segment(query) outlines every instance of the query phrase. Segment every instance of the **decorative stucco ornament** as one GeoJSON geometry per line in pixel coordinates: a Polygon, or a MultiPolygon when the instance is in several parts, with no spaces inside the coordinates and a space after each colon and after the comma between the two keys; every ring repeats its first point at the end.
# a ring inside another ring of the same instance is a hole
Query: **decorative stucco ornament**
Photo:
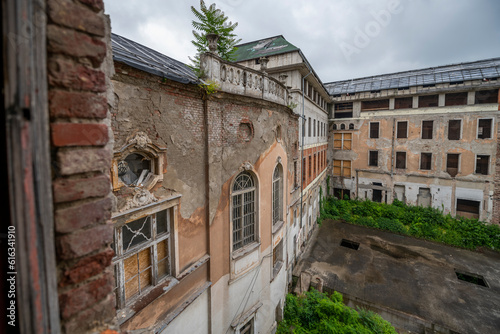
{"type": "Polygon", "coordinates": [[[155,202],[159,201],[158,200],[154,195],[147,190],[142,188],[136,187],[134,190],[134,194],[133,198],[127,200],[126,205],[119,211],[126,211],[135,208],[147,205],[148,204],[155,202]]]}
{"type": "Polygon", "coordinates": [[[239,169],[240,172],[246,171],[250,171],[253,170],[253,165],[249,162],[245,162],[239,169]]]}
{"type": "Polygon", "coordinates": [[[147,148],[147,145],[152,143],[152,142],[149,138],[145,132],[137,132],[134,137],[133,137],[127,142],[130,144],[134,144],[135,148],[139,149],[143,149],[147,148]]]}

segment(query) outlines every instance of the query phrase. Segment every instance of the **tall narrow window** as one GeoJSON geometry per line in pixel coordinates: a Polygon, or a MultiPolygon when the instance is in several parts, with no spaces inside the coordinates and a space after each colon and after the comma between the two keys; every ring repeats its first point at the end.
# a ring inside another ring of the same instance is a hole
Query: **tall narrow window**
{"type": "Polygon", "coordinates": [[[378,151],[369,151],[369,166],[378,166],[378,151]]]}
{"type": "Polygon", "coordinates": [[[283,185],[282,168],[279,163],[274,170],[272,183],[273,183],[272,191],[273,217],[273,224],[283,220],[282,210],[283,194],[283,185]]]}
{"type": "Polygon", "coordinates": [[[397,138],[407,138],[408,122],[406,121],[401,121],[397,122],[397,138]]]}
{"type": "Polygon", "coordinates": [[[461,120],[449,120],[448,129],[448,139],[451,140],[460,140],[461,126],[461,120]]]}
{"type": "Polygon", "coordinates": [[[401,169],[405,169],[406,167],[406,152],[396,152],[396,168],[401,169]]]}
{"type": "Polygon", "coordinates": [[[316,137],[316,121],[314,118],[313,123],[313,137],[316,137]]]}
{"type": "Polygon", "coordinates": [[[306,181],[306,158],[303,158],[302,165],[302,183],[305,183],[306,181]]]}
{"type": "Polygon", "coordinates": [[[294,161],[294,189],[297,188],[298,184],[298,162],[296,161],[294,161]]]}
{"type": "Polygon", "coordinates": [[[446,171],[453,177],[454,177],[458,174],[459,162],[459,154],[455,154],[449,153],[448,155],[447,153],[447,158],[446,171]]]}
{"type": "Polygon", "coordinates": [[[371,122],[370,125],[370,130],[369,137],[372,138],[379,138],[379,123],[377,122],[371,122]]]}
{"type": "Polygon", "coordinates": [[[478,134],[477,138],[482,139],[486,139],[491,138],[492,128],[492,119],[479,119],[478,122],[478,134]]]}
{"type": "Polygon", "coordinates": [[[232,233],[233,238],[232,243],[233,247],[233,251],[241,248],[255,241],[257,233],[256,225],[256,221],[255,184],[252,176],[248,172],[244,172],[238,175],[233,186],[232,199],[232,222],[233,226],[232,233]]]}
{"type": "Polygon", "coordinates": [[[313,177],[316,177],[317,167],[317,157],[316,152],[313,157],[313,177]]]}
{"type": "Polygon", "coordinates": [[[311,137],[311,117],[309,117],[308,120],[308,137],[311,137]]]}
{"type": "Polygon", "coordinates": [[[487,155],[477,155],[476,160],[476,174],[488,175],[489,156],[487,155]]]}
{"type": "Polygon", "coordinates": [[[420,169],[423,170],[431,170],[432,154],[433,153],[421,153],[420,169]]]}
{"type": "Polygon", "coordinates": [[[423,121],[422,124],[422,139],[432,139],[433,137],[433,121],[423,121]]]}
{"type": "Polygon", "coordinates": [[[314,157],[310,156],[309,155],[308,161],[309,159],[308,164],[309,178],[313,177],[312,176],[312,158],[314,157]]]}

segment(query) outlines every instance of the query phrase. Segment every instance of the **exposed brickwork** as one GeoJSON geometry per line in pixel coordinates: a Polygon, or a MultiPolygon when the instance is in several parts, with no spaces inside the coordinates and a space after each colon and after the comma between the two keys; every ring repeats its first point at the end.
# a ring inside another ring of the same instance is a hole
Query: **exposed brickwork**
{"type": "Polygon", "coordinates": [[[106,120],[108,114],[106,77],[111,71],[104,62],[108,48],[107,43],[109,27],[103,12],[103,0],[47,0],[47,70],[51,139],[52,143],[54,180],[53,179],[57,260],[61,329],[63,333],[101,332],[107,329],[116,329],[113,272],[110,267],[114,252],[109,248],[112,241],[113,229],[110,223],[111,207],[109,171],[112,153],[108,126],[106,120]]]}
{"type": "Polygon", "coordinates": [[[106,118],[107,112],[106,98],[92,93],[62,91],[58,90],[54,90],[50,92],[49,101],[49,106],[51,114],[51,117],[64,118],[72,118],[74,117],[79,118],[102,119],[106,118]]]}
{"type": "Polygon", "coordinates": [[[63,178],[57,179],[53,182],[54,200],[55,203],[69,202],[94,197],[102,197],[106,196],[110,193],[109,178],[107,175],[100,174],[94,177],[69,179],[63,178]]]}
{"type": "Polygon", "coordinates": [[[303,186],[304,188],[308,186],[327,166],[326,165],[327,158],[326,157],[327,148],[327,144],[319,146],[310,148],[304,150],[303,155],[304,160],[305,158],[305,169],[303,165],[302,176],[304,179],[303,186]],[[303,177],[305,172],[305,178],[303,177]]]}

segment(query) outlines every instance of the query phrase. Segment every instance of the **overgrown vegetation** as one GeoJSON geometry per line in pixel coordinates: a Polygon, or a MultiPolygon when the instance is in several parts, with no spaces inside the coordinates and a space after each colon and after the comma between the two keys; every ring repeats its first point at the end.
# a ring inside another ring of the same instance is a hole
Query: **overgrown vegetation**
{"type": "Polygon", "coordinates": [[[241,39],[236,39],[236,34],[233,33],[238,24],[237,22],[233,23],[229,21],[227,16],[225,16],[224,12],[216,8],[216,4],[214,3],[207,7],[204,1],[200,0],[200,10],[198,10],[193,6],[190,7],[193,14],[199,21],[192,21],[192,25],[195,30],[192,31],[194,38],[191,43],[197,48],[197,53],[194,58],[189,57],[193,64],[191,66],[198,76],[201,76],[200,67],[200,55],[205,52],[209,51],[208,45],[207,34],[215,34],[219,35],[217,50],[220,57],[229,61],[233,61],[234,53],[236,50],[235,45],[241,41],[241,39]]]}
{"type": "Polygon", "coordinates": [[[357,311],[346,306],[343,302],[343,298],[340,293],[335,292],[329,297],[325,294],[313,289],[303,296],[287,295],[284,313],[284,319],[278,324],[277,334],[292,333],[299,334],[303,333],[314,334],[370,334],[374,333],[379,334],[396,334],[395,330],[389,323],[373,312],[361,309],[357,311]]]}
{"type": "Polygon", "coordinates": [[[500,227],[482,222],[475,219],[470,219],[462,217],[453,218],[450,214],[444,215],[436,208],[406,205],[396,199],[393,204],[378,203],[370,201],[348,200],[340,200],[330,197],[324,203],[321,212],[321,219],[328,219],[341,220],[354,224],[372,227],[397,233],[435,241],[455,246],[474,250],[480,247],[488,248],[493,250],[500,251],[500,227]]]}

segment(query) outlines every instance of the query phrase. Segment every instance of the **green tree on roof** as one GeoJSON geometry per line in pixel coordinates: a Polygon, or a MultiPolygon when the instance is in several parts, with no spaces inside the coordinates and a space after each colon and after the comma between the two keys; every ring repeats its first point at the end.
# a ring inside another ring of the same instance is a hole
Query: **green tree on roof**
{"type": "Polygon", "coordinates": [[[214,33],[219,35],[218,46],[218,53],[221,58],[230,61],[234,60],[235,45],[241,41],[241,39],[236,39],[237,36],[233,32],[239,23],[228,22],[228,17],[224,15],[224,12],[216,8],[216,4],[214,3],[207,7],[203,0],[200,0],[200,10],[198,10],[193,6],[191,6],[191,11],[199,22],[194,20],[192,21],[194,41],[192,40],[193,45],[197,48],[197,53],[194,58],[188,57],[193,62],[192,67],[199,75],[200,61],[200,55],[209,50],[208,47],[207,34],[214,33]]]}

